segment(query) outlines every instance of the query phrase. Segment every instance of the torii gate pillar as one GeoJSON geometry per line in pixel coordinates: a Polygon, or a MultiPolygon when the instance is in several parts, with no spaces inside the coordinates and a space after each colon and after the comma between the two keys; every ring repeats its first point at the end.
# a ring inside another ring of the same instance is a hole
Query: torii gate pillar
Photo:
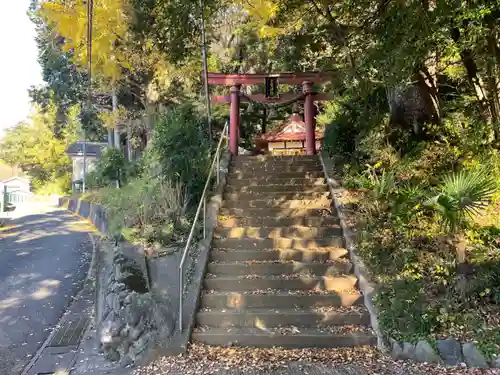
{"type": "Polygon", "coordinates": [[[305,81],[303,84],[303,91],[305,95],[304,106],[304,117],[306,138],[305,141],[306,155],[316,155],[315,125],[316,125],[314,100],[312,88],[313,84],[309,81],[305,81]]]}
{"type": "Polygon", "coordinates": [[[239,131],[239,122],[240,118],[239,114],[240,100],[240,89],[241,85],[237,84],[231,86],[230,93],[231,91],[230,112],[230,118],[229,139],[230,153],[233,155],[238,155],[239,131]]]}

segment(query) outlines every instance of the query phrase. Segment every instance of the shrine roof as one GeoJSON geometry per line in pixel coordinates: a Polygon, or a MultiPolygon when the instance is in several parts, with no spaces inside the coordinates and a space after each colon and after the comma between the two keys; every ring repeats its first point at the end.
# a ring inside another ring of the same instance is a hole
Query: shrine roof
{"type": "MultiPolygon", "coordinates": [[[[270,141],[300,141],[306,139],[305,127],[305,123],[298,114],[293,114],[286,122],[271,131],[266,133],[259,137],[258,136],[259,140],[270,141]]],[[[316,139],[322,139],[324,136],[323,132],[318,131],[314,134],[316,139]]]]}

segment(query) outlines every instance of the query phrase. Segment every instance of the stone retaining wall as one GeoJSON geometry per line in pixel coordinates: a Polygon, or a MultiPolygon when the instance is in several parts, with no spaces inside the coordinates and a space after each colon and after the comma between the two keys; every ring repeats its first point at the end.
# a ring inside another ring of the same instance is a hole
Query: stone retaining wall
{"type": "Polygon", "coordinates": [[[168,299],[160,298],[151,290],[147,262],[143,247],[125,242],[117,242],[104,239],[107,227],[106,215],[103,207],[93,203],[65,198],[60,198],[59,205],[87,219],[102,233],[103,237],[96,247],[95,261],[96,265],[96,297],[94,323],[99,350],[110,361],[119,362],[121,366],[139,365],[147,362],[154,354],[158,347],[167,345],[173,331],[174,325],[173,310],[168,299]]]}
{"type": "Polygon", "coordinates": [[[451,366],[460,366],[464,365],[474,368],[500,368],[500,357],[496,357],[493,361],[488,361],[485,357],[479,350],[474,343],[468,342],[463,344],[454,339],[449,338],[444,340],[437,340],[435,345],[436,349],[426,341],[422,340],[415,344],[407,342],[400,342],[392,340],[392,348],[391,355],[394,359],[411,360],[422,362],[433,363],[451,366]]]}
{"type": "Polygon", "coordinates": [[[326,181],[330,191],[335,209],[340,220],[341,225],[346,247],[348,249],[354,269],[354,273],[358,280],[358,285],[364,299],[364,303],[370,315],[371,326],[377,337],[377,345],[380,350],[387,353],[389,350],[384,337],[379,327],[378,320],[378,312],[373,302],[373,297],[375,293],[375,287],[368,277],[368,273],[365,266],[360,258],[356,253],[357,241],[353,232],[349,226],[347,219],[342,210],[342,207],[338,199],[342,191],[340,184],[330,175],[333,170],[333,166],[330,158],[325,154],[319,154],[319,158],[321,162],[326,181]]]}
{"type": "Polygon", "coordinates": [[[354,266],[354,271],[359,281],[359,287],[364,297],[364,303],[370,314],[371,324],[377,336],[378,348],[382,351],[390,354],[396,360],[404,359],[450,366],[465,366],[477,368],[500,368],[500,354],[492,361],[487,360],[473,342],[461,343],[451,338],[436,341],[436,350],[428,341],[421,340],[416,343],[400,342],[385,337],[378,324],[378,312],[373,302],[373,297],[376,291],[374,284],[370,282],[366,268],[362,261],[356,253],[356,239],[354,234],[347,224],[346,216],[342,211],[342,206],[338,200],[343,190],[340,184],[330,175],[333,170],[333,165],[329,156],[323,153],[319,155],[335,208],[340,219],[347,248],[354,266]]]}
{"type": "Polygon", "coordinates": [[[108,360],[119,361],[124,366],[144,363],[148,358],[152,349],[157,347],[158,342],[171,335],[174,327],[172,311],[164,300],[158,301],[150,290],[145,276],[137,263],[129,258],[125,257],[120,246],[114,246],[116,248],[106,251],[106,259],[100,258],[106,266],[102,268],[99,294],[102,308],[97,311],[97,336],[101,351],[108,360]]]}

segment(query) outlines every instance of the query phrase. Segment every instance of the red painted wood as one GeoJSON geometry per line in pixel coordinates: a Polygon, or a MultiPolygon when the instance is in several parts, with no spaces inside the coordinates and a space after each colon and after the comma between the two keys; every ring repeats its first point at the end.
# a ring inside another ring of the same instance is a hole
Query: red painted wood
{"type": "Polygon", "coordinates": [[[304,116],[306,139],[305,138],[306,148],[306,155],[313,155],[317,153],[315,148],[316,144],[315,137],[315,110],[313,96],[311,95],[312,85],[310,84],[304,84],[304,92],[307,94],[304,103],[304,116]]]}
{"type": "Polygon", "coordinates": [[[239,85],[235,85],[231,87],[231,98],[230,117],[229,140],[230,151],[232,155],[238,155],[239,127],[239,116],[240,94],[240,89],[239,85]]]}
{"type": "Polygon", "coordinates": [[[265,84],[266,77],[278,77],[279,83],[282,84],[301,84],[307,81],[317,83],[322,83],[332,79],[332,74],[313,72],[305,72],[303,73],[297,73],[253,74],[234,74],[212,73],[208,73],[208,80],[209,84],[232,86],[234,85],[249,84],[265,84]]]}
{"type": "MultiPolygon", "coordinates": [[[[298,94],[292,93],[284,93],[279,95],[281,96],[277,99],[269,98],[265,98],[265,94],[256,94],[248,95],[252,100],[265,103],[279,103],[286,102],[298,94]]],[[[214,104],[227,104],[231,102],[231,95],[221,95],[219,96],[212,96],[211,101],[214,104]]],[[[313,93],[313,101],[326,101],[333,100],[334,98],[333,94],[325,93],[313,93]]],[[[248,102],[248,98],[242,97],[240,99],[241,102],[248,102]]]]}

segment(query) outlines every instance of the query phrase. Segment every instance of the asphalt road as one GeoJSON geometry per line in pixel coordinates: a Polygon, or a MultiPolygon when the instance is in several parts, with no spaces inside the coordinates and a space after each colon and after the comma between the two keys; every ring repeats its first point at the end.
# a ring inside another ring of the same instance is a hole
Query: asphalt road
{"type": "Polygon", "coordinates": [[[0,375],[13,375],[20,374],[25,366],[47,338],[64,313],[73,298],[81,289],[86,275],[91,255],[92,246],[88,233],[91,229],[87,223],[63,210],[55,209],[48,212],[21,217],[13,220],[0,230],[0,375]]]}

